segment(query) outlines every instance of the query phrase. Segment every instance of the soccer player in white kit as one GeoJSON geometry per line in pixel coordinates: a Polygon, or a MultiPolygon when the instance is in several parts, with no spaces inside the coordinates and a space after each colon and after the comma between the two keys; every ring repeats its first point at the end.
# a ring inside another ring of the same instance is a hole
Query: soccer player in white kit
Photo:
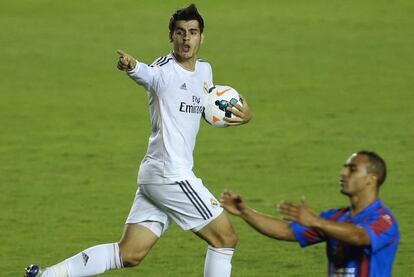
{"type": "MultiPolygon", "coordinates": [[[[147,90],[152,131],[149,140],[148,150],[139,168],[138,177],[139,186],[131,209],[127,219],[124,232],[119,243],[111,243],[94,246],[43,271],[36,265],[29,266],[26,270],[26,276],[35,277],[91,276],[103,273],[109,270],[135,266],[139,264],[174,220],[182,229],[192,231],[208,243],[208,247],[205,262],[204,277],[226,277],[231,275],[231,260],[237,241],[237,237],[227,216],[216,199],[193,173],[193,152],[208,89],[213,86],[211,64],[197,58],[197,54],[203,39],[204,23],[194,4],[176,11],[169,21],[169,38],[173,45],[173,51],[169,54],[159,58],[151,65],[144,64],[123,51],[119,50],[118,68],[126,72],[128,76],[147,90]]],[[[238,105],[230,111],[237,116],[226,120],[229,125],[238,125],[246,123],[252,118],[246,101],[242,107],[238,105]]]]}

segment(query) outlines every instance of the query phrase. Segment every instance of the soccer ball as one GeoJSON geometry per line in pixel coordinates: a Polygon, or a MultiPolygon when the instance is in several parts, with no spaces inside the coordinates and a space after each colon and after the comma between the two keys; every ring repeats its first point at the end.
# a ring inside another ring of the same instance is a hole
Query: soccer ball
{"type": "Polygon", "coordinates": [[[204,111],[203,116],[207,122],[214,126],[219,127],[227,127],[226,122],[222,119],[225,117],[230,118],[236,116],[225,108],[229,107],[233,107],[236,103],[242,106],[243,104],[242,100],[239,94],[236,90],[229,86],[223,85],[216,85],[209,89],[209,93],[207,96],[207,100],[204,111]]]}

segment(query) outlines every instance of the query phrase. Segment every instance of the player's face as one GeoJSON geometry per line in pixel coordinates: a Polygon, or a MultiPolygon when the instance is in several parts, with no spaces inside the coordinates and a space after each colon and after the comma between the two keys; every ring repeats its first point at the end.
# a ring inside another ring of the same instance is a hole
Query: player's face
{"type": "Polygon", "coordinates": [[[369,182],[371,176],[368,174],[367,167],[369,161],[367,156],[362,155],[352,154],[345,163],[340,173],[340,180],[341,192],[346,195],[351,196],[357,195],[360,192],[364,190],[369,182]]]}
{"type": "Polygon", "coordinates": [[[178,59],[182,61],[186,61],[191,59],[195,59],[198,52],[201,44],[203,40],[203,35],[200,30],[198,20],[183,21],[185,20],[178,20],[174,31],[170,33],[170,39],[173,44],[173,48],[175,55],[178,59]]]}

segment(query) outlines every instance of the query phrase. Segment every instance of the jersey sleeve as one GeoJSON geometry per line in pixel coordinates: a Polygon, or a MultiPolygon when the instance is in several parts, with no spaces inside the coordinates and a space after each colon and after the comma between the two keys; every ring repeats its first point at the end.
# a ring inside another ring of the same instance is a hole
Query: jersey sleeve
{"type": "Polygon", "coordinates": [[[215,86],[214,85],[213,80],[213,76],[212,69],[211,65],[209,63],[209,74],[208,83],[209,81],[208,88],[215,86]]]}
{"type": "MultiPolygon", "coordinates": [[[[291,225],[291,229],[294,235],[302,248],[308,246],[322,242],[326,240],[326,235],[320,230],[316,228],[307,227],[298,223],[294,221],[292,221],[291,225]]],[[[320,217],[327,219],[329,218],[329,214],[326,212],[321,212],[320,217]]]]}
{"type": "Polygon", "coordinates": [[[127,71],[127,75],[137,83],[143,86],[147,91],[158,94],[158,92],[162,90],[162,88],[166,86],[166,79],[160,67],[156,66],[150,66],[146,64],[137,61],[135,68],[129,71],[127,71]]]}
{"type": "Polygon", "coordinates": [[[364,229],[368,232],[370,239],[371,245],[368,247],[363,250],[369,255],[376,252],[384,247],[385,247],[394,243],[398,243],[399,237],[398,225],[394,217],[389,213],[384,211],[372,217],[367,221],[361,224],[358,224],[358,226],[364,229]]]}

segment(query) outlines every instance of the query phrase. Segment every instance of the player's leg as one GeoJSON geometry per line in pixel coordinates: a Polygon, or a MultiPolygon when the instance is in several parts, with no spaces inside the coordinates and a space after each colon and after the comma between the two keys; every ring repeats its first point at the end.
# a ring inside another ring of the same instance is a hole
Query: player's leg
{"type": "Polygon", "coordinates": [[[200,179],[192,179],[166,185],[154,186],[142,186],[141,189],[157,206],[162,207],[168,214],[182,229],[186,230],[190,229],[209,243],[209,247],[206,258],[205,276],[222,277],[230,276],[231,266],[231,258],[237,241],[237,237],[226,214],[220,206],[219,203],[203,184],[200,179]]]}
{"type": "Polygon", "coordinates": [[[147,221],[137,224],[127,224],[124,231],[123,235],[119,244],[120,252],[124,267],[130,267],[137,266],[144,258],[149,252],[152,247],[154,246],[162,232],[162,227],[160,223],[156,222],[147,221]]]}
{"type": "Polygon", "coordinates": [[[219,216],[210,222],[201,229],[196,232],[197,228],[193,229],[194,233],[206,241],[210,245],[214,247],[229,248],[234,248],[237,243],[237,236],[228,217],[227,213],[224,210],[219,216]]]}
{"type": "Polygon", "coordinates": [[[140,185],[135,198],[126,222],[126,226],[122,237],[119,244],[123,265],[127,267],[137,266],[144,258],[162,235],[168,228],[170,221],[167,214],[154,204],[144,193],[143,185],[140,185]]]}
{"type": "MultiPolygon", "coordinates": [[[[138,194],[131,209],[123,234],[119,243],[114,244],[115,251],[111,252],[103,247],[107,245],[96,246],[88,249],[64,261],[70,276],[91,276],[103,273],[112,269],[119,269],[123,267],[130,267],[137,266],[149,252],[158,239],[167,228],[168,223],[163,220],[167,217],[148,201],[142,195],[138,194]],[[147,221],[147,217],[160,218],[165,224],[154,221],[147,221]]],[[[60,275],[55,276],[60,277],[60,275]]]]}
{"type": "Polygon", "coordinates": [[[158,236],[145,225],[135,224],[126,224],[122,237],[119,243],[107,245],[99,245],[88,249],[64,261],[69,274],[68,276],[91,276],[104,273],[105,272],[112,269],[119,269],[123,267],[128,267],[137,266],[149,252],[152,247],[158,241],[158,236]],[[111,251],[110,247],[114,247],[114,251],[111,251]]]}
{"type": "Polygon", "coordinates": [[[127,224],[119,244],[115,243],[98,245],[87,249],[56,265],[47,268],[40,276],[45,277],[89,276],[100,274],[113,269],[120,269],[125,266],[129,267],[138,265],[148,253],[152,247],[157,242],[158,237],[154,232],[160,223],[154,222],[144,222],[141,224],[127,224]]]}
{"type": "Polygon", "coordinates": [[[166,230],[169,224],[168,217],[143,196],[141,193],[137,192],[136,196],[129,215],[126,224],[120,243],[114,243],[98,245],[87,249],[59,263],[48,268],[43,272],[38,271],[35,265],[30,267],[26,270],[26,276],[33,277],[48,277],[91,276],[101,274],[109,270],[138,265],[147,254],[158,239],[166,230]],[[147,220],[151,217],[151,221],[147,220]],[[154,221],[159,219],[159,222],[154,221]]]}
{"type": "Polygon", "coordinates": [[[77,254],[57,264],[47,268],[40,274],[31,274],[30,272],[26,272],[26,276],[32,277],[36,276],[49,277],[87,276],[91,276],[103,273],[112,269],[119,269],[123,267],[118,243],[105,244],[97,245],[80,252],[77,254]]]}
{"type": "Polygon", "coordinates": [[[237,241],[237,236],[228,218],[227,213],[223,211],[219,216],[195,233],[209,244],[205,260],[204,275],[205,277],[222,276],[231,276],[231,261],[237,241]]]}

